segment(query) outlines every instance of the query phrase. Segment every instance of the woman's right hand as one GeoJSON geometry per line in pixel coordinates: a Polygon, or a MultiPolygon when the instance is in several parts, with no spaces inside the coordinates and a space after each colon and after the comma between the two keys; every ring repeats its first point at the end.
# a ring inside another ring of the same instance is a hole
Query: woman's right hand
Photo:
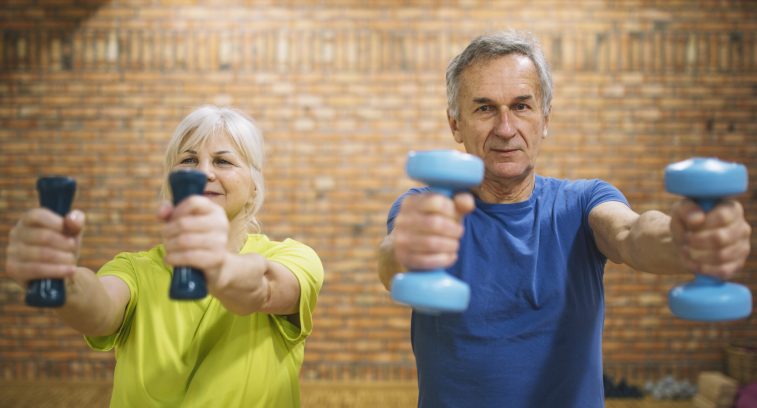
{"type": "Polygon", "coordinates": [[[30,280],[53,278],[62,279],[73,275],[76,269],[82,233],[84,229],[85,219],[84,213],[78,210],[74,210],[62,217],[45,208],[39,208],[27,211],[9,233],[9,242],[6,252],[6,273],[22,287],[26,287],[30,280]]]}

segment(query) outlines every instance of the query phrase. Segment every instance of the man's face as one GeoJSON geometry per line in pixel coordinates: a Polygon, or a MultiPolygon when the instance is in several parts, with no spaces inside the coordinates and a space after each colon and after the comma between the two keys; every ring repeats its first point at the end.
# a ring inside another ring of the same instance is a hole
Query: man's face
{"type": "Polygon", "coordinates": [[[464,70],[460,76],[457,100],[459,118],[447,117],[456,142],[463,144],[468,153],[478,156],[485,162],[486,178],[503,181],[523,179],[532,173],[541,139],[547,135],[548,116],[542,111],[540,90],[537,72],[530,58],[517,54],[511,54],[491,60],[476,62],[464,70]]]}

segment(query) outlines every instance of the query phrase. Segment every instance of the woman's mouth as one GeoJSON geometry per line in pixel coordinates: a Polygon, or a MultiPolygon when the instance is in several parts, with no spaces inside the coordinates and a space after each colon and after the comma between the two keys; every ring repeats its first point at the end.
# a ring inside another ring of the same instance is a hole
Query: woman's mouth
{"type": "Polygon", "coordinates": [[[210,198],[221,196],[223,194],[219,193],[210,191],[207,191],[203,193],[204,196],[210,198]]]}

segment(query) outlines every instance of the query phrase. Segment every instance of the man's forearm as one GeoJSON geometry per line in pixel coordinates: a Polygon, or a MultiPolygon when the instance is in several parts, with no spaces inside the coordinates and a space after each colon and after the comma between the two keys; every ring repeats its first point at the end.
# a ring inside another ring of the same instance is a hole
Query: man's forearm
{"type": "Polygon", "coordinates": [[[658,274],[673,274],[690,273],[683,263],[670,231],[670,216],[658,211],[648,211],[641,214],[631,226],[627,237],[626,250],[623,255],[625,263],[637,270],[658,274]]]}

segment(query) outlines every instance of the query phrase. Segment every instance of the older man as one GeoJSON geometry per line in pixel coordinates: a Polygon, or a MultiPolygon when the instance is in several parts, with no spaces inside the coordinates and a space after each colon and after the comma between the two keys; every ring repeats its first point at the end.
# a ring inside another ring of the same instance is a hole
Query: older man
{"type": "Polygon", "coordinates": [[[388,233],[379,250],[379,277],[388,290],[394,274],[411,269],[444,268],[471,286],[471,302],[465,313],[433,315],[412,313],[412,343],[418,370],[420,407],[603,407],[601,340],[604,316],[603,270],[607,259],[650,273],[686,273],[694,270],[728,280],[743,267],[750,248],[750,230],[739,202],[725,200],[707,215],[691,201],[682,200],[673,207],[670,216],[658,211],[635,213],[619,190],[602,180],[563,180],[537,175],[535,165],[541,142],[547,137],[552,93],[551,74],[538,44],[531,36],[513,31],[479,37],[451,62],[447,70],[448,122],[455,140],[484,161],[485,173],[481,186],[449,199],[422,188],[410,190],[396,201],[388,216],[388,233]]]}

